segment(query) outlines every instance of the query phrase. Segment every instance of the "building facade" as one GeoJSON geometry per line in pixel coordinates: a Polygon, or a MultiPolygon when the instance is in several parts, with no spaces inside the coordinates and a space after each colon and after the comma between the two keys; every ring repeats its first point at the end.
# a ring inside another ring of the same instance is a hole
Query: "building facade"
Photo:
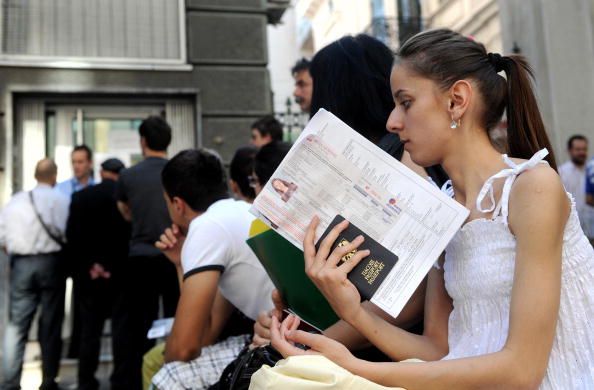
{"type": "Polygon", "coordinates": [[[429,29],[446,27],[466,35],[473,37],[485,45],[488,51],[495,52],[502,52],[501,24],[499,10],[499,6],[497,0],[422,0],[421,3],[424,25],[424,29],[429,29]]]}
{"type": "Polygon", "coordinates": [[[426,28],[447,27],[473,37],[485,45],[488,51],[506,54],[520,53],[526,56],[534,71],[536,92],[541,112],[559,164],[567,160],[566,141],[573,134],[582,134],[594,141],[594,111],[590,108],[594,99],[594,0],[578,0],[567,2],[560,2],[549,0],[527,0],[523,1],[507,0],[422,0],[422,8],[426,28]]]}
{"type": "Polygon", "coordinates": [[[397,47],[397,10],[399,1],[377,0],[352,1],[346,0],[297,0],[295,7],[297,22],[297,43],[302,55],[310,57],[321,48],[345,35],[355,35],[359,33],[365,33],[375,36],[393,48],[397,47]]]}
{"type": "Polygon", "coordinates": [[[248,142],[250,124],[260,116],[273,113],[268,70],[267,25],[278,21],[288,4],[288,0],[131,0],[104,1],[96,0],[4,0],[0,9],[0,140],[0,204],[4,203],[15,190],[32,188],[34,164],[44,156],[55,157],[59,167],[59,181],[71,176],[69,155],[72,145],[87,143],[97,152],[97,165],[103,157],[118,156],[128,163],[138,161],[140,151],[136,129],[141,120],[149,115],[164,115],[173,128],[173,140],[169,152],[170,156],[183,148],[201,146],[216,149],[227,161],[237,147],[248,142]]]}
{"type": "MultiPolygon", "coordinates": [[[[141,158],[137,127],[148,115],[163,115],[172,126],[173,138],[168,151],[170,156],[183,149],[200,146],[216,149],[227,162],[237,147],[248,143],[251,123],[260,117],[272,113],[272,100],[268,68],[267,25],[279,22],[290,0],[79,0],[2,0],[0,4],[0,206],[4,205],[14,191],[31,189],[35,183],[33,176],[36,162],[47,155],[56,159],[60,181],[72,176],[70,155],[73,145],[84,143],[93,148],[97,166],[106,158],[116,156],[130,165],[141,158]]],[[[3,334],[7,310],[8,259],[0,251],[0,338],[3,334]]]]}

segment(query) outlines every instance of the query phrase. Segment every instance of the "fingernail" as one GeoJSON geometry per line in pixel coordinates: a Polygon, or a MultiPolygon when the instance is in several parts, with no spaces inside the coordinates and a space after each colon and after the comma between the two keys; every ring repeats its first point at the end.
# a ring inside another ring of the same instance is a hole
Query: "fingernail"
{"type": "Polygon", "coordinates": [[[364,239],[364,236],[362,235],[358,235],[360,236],[357,236],[356,240],[361,241],[365,240],[364,239]]]}

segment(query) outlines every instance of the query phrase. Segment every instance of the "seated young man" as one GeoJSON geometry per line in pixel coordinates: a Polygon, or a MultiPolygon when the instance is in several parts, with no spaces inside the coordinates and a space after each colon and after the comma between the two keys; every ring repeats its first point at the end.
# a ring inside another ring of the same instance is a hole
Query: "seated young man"
{"type": "Polygon", "coordinates": [[[245,241],[248,237],[250,226],[254,218],[248,211],[250,205],[244,201],[229,198],[222,164],[216,155],[204,149],[182,151],[167,163],[162,172],[162,179],[167,205],[173,224],[155,245],[177,266],[181,289],[181,293],[172,330],[167,340],[164,355],[165,365],[154,377],[152,381],[159,389],[202,389],[217,381],[224,368],[250,340],[249,335],[234,337],[204,349],[217,335],[234,306],[250,319],[256,319],[258,312],[272,308],[270,297],[273,286],[265,271],[245,241]]]}

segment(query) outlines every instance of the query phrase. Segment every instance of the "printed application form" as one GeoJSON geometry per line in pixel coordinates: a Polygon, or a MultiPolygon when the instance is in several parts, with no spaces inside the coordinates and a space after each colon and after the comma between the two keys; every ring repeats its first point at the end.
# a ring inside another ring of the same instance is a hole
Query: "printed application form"
{"type": "Polygon", "coordinates": [[[443,193],[439,189],[370,142],[326,110],[321,109],[310,121],[285,158],[254,202],[251,211],[289,241],[302,250],[305,232],[312,218],[316,215],[321,218],[316,233],[316,239],[321,236],[335,216],[339,213],[385,247],[397,255],[399,260],[370,301],[394,317],[398,315],[408,300],[469,214],[467,209],[443,193]]]}

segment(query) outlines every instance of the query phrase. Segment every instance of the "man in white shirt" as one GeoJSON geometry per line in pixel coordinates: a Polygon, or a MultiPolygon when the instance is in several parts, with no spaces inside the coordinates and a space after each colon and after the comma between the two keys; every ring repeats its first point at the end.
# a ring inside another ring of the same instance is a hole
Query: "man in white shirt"
{"type": "Polygon", "coordinates": [[[61,351],[61,329],[64,307],[65,278],[58,254],[64,235],[67,220],[69,200],[64,196],[51,188],[56,184],[57,167],[52,159],[43,159],[36,164],[35,177],[38,183],[32,191],[16,193],[0,213],[0,245],[6,248],[11,260],[10,283],[9,320],[5,333],[3,362],[4,370],[4,381],[1,388],[5,390],[20,389],[20,383],[24,351],[31,323],[38,305],[42,305],[39,327],[39,341],[41,345],[42,361],[42,390],[58,388],[55,379],[58,373],[61,351]]]}
{"type": "Polygon", "coordinates": [[[594,209],[586,204],[586,172],[585,167],[588,154],[588,142],[587,138],[581,135],[575,135],[570,137],[567,144],[567,148],[570,160],[559,167],[558,172],[562,180],[566,190],[574,196],[576,207],[582,228],[588,237],[594,237],[594,232],[590,232],[591,218],[594,218],[594,209]]]}
{"type": "Polygon", "coordinates": [[[261,310],[272,309],[270,295],[274,287],[263,268],[245,241],[249,235],[249,229],[254,218],[248,211],[250,204],[229,198],[223,167],[218,157],[211,152],[202,149],[182,151],[167,163],[162,172],[162,180],[169,212],[174,224],[162,236],[157,246],[176,265],[181,288],[181,293],[172,330],[166,342],[164,358],[166,364],[153,379],[153,383],[161,390],[182,388],[198,389],[207,387],[218,380],[222,371],[252,339],[249,335],[239,336],[225,340],[208,349],[204,347],[216,339],[234,306],[253,321],[261,310]]]}

